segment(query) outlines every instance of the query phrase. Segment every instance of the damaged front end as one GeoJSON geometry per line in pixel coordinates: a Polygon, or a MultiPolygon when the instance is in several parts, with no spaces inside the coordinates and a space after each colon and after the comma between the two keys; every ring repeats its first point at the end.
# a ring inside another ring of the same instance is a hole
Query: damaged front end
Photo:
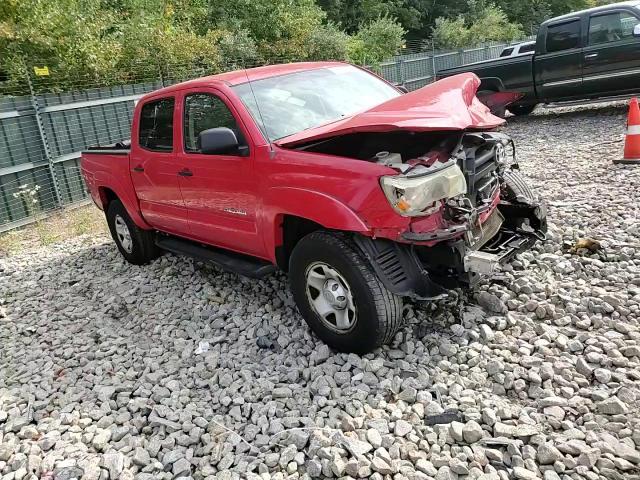
{"type": "Polygon", "coordinates": [[[356,242],[368,258],[379,276],[389,290],[399,295],[422,299],[433,299],[446,293],[446,289],[473,286],[482,274],[490,274],[516,254],[531,247],[536,241],[544,239],[546,230],[546,210],[544,205],[531,191],[519,174],[513,141],[505,134],[494,132],[467,132],[449,136],[428,154],[417,161],[395,165],[400,175],[383,177],[381,185],[392,207],[401,215],[415,218],[397,240],[356,236],[356,242]],[[438,228],[421,228],[428,217],[439,217],[438,228]]]}

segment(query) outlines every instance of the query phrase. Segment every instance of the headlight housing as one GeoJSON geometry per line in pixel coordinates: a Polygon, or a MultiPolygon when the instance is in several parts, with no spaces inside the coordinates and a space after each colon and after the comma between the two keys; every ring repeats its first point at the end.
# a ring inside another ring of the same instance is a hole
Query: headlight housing
{"type": "Polygon", "coordinates": [[[466,179],[455,161],[451,161],[436,171],[415,177],[401,176],[382,176],[380,182],[384,192],[391,205],[398,214],[409,217],[430,214],[437,206],[436,202],[466,193],[467,189],[466,179]]]}

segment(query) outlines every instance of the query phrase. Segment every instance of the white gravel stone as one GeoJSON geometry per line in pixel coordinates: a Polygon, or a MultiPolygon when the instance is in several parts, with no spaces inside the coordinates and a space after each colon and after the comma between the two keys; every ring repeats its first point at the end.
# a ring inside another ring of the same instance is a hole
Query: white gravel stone
{"type": "Polygon", "coordinates": [[[479,441],[483,436],[483,430],[481,426],[475,421],[471,421],[464,425],[462,433],[463,433],[464,441],[468,443],[474,443],[479,441]]]}
{"type": "Polygon", "coordinates": [[[548,465],[553,464],[557,461],[562,459],[563,457],[562,453],[554,446],[550,444],[543,444],[538,447],[536,455],[537,461],[542,465],[548,465]]]}
{"type": "Polygon", "coordinates": [[[611,398],[604,400],[600,402],[596,405],[598,412],[603,414],[612,415],[623,414],[628,412],[628,407],[617,397],[611,397],[611,398]]]}

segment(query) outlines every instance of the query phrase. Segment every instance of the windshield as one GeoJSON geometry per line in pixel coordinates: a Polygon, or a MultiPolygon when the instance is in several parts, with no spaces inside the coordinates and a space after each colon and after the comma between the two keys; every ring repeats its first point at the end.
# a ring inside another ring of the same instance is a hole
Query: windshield
{"type": "Polygon", "coordinates": [[[371,108],[387,100],[402,95],[399,91],[379,78],[353,66],[345,65],[304,71],[265,79],[239,85],[232,87],[252,114],[254,119],[271,142],[314,127],[320,126],[371,108]]]}

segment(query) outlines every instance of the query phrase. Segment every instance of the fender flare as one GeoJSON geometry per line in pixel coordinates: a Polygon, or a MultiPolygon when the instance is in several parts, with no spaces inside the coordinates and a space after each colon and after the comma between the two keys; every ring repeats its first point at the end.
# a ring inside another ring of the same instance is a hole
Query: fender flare
{"type": "Polygon", "coordinates": [[[263,223],[265,234],[265,248],[271,258],[275,259],[275,250],[277,246],[282,244],[282,219],[284,215],[290,215],[310,220],[328,229],[361,233],[366,235],[371,230],[366,224],[349,206],[332,196],[319,192],[296,187],[272,187],[266,193],[263,223]]]}

